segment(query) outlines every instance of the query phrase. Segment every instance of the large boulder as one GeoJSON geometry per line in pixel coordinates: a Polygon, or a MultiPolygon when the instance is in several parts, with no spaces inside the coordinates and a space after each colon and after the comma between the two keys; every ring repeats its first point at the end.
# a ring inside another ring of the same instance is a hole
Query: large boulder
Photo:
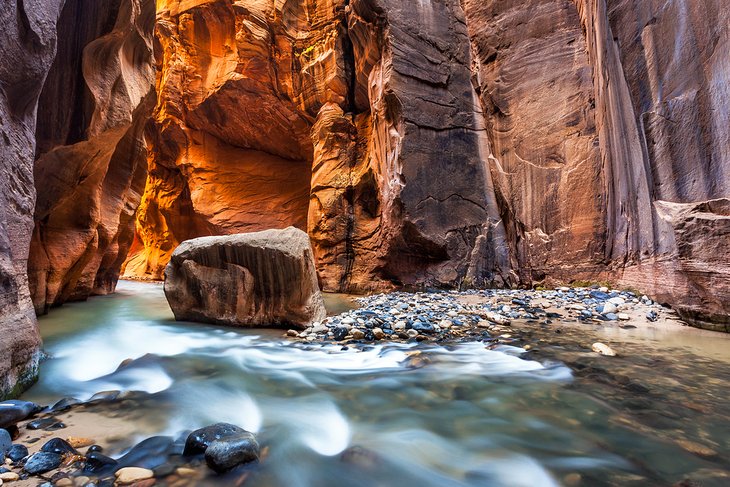
{"type": "Polygon", "coordinates": [[[185,320],[244,327],[284,325],[304,328],[312,322],[322,319],[327,315],[319,288],[309,238],[306,233],[293,227],[282,230],[272,230],[243,234],[198,238],[182,242],[175,251],[165,270],[165,294],[177,320],[185,320]]]}

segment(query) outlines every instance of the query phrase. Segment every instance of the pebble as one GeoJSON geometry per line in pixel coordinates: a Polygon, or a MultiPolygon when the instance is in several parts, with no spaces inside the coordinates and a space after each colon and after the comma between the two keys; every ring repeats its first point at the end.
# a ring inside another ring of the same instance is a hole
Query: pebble
{"type": "Polygon", "coordinates": [[[630,320],[630,316],[628,314],[624,313],[618,313],[617,317],[618,317],[619,320],[626,321],[630,320]]]}
{"type": "Polygon", "coordinates": [[[11,482],[16,481],[20,479],[20,477],[17,473],[13,472],[7,472],[3,473],[0,473],[0,480],[7,482],[11,482]]]}
{"type": "Polygon", "coordinates": [[[57,487],[73,487],[74,483],[70,478],[66,477],[60,479],[53,484],[57,487]]]}
{"type": "Polygon", "coordinates": [[[615,351],[612,348],[605,344],[600,342],[596,342],[592,346],[593,351],[602,355],[608,356],[612,356],[612,357],[617,355],[615,351]]]}
{"type": "Polygon", "coordinates": [[[94,444],[95,440],[89,438],[75,437],[70,437],[66,440],[68,444],[74,448],[81,448],[90,446],[94,444]]]}
{"type": "Polygon", "coordinates": [[[292,337],[298,337],[300,333],[296,330],[291,329],[286,332],[287,336],[292,337]]]}
{"type": "Polygon", "coordinates": [[[145,480],[153,478],[154,474],[152,470],[136,467],[126,467],[119,470],[115,473],[116,481],[119,485],[129,485],[139,481],[145,480]]]}
{"type": "Polygon", "coordinates": [[[614,304],[609,302],[604,304],[601,310],[601,313],[605,315],[610,313],[612,314],[618,312],[618,307],[614,304]]]}
{"type": "Polygon", "coordinates": [[[409,338],[415,338],[419,336],[419,334],[417,330],[413,329],[410,329],[406,332],[409,338]]]}
{"type": "Polygon", "coordinates": [[[377,328],[377,327],[372,330],[373,335],[375,339],[380,340],[384,338],[386,336],[384,332],[381,328],[377,328]]]}
{"type": "Polygon", "coordinates": [[[361,330],[357,329],[353,329],[351,333],[353,339],[358,340],[362,339],[365,337],[365,333],[361,330]]]}
{"type": "Polygon", "coordinates": [[[72,447],[68,442],[60,438],[53,438],[42,446],[41,451],[44,452],[55,453],[61,455],[68,453],[75,455],[79,455],[79,452],[72,447]]]}

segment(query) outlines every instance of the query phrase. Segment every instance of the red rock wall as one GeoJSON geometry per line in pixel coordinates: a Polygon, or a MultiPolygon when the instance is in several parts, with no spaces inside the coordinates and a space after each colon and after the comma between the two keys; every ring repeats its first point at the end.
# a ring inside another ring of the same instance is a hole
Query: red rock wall
{"type": "Polygon", "coordinates": [[[675,306],[682,316],[698,325],[726,329],[730,312],[730,223],[728,211],[730,158],[730,14],[720,1],[687,1],[536,0],[520,2],[466,0],[465,7],[477,65],[477,84],[485,111],[493,155],[490,160],[498,194],[507,204],[507,226],[514,229],[512,243],[524,281],[542,280],[605,279],[635,287],[675,306]]]}

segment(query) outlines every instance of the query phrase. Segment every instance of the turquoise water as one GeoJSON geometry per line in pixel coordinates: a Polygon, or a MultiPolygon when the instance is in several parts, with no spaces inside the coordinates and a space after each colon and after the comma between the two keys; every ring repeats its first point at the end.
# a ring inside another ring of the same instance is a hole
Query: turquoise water
{"type": "MultiPolygon", "coordinates": [[[[576,379],[571,369],[557,360],[524,360],[521,349],[510,347],[488,350],[481,342],[448,346],[405,344],[375,345],[360,351],[333,346],[295,344],[282,337],[282,331],[242,331],[175,322],[159,284],[120,282],[117,294],[66,305],[39,321],[50,358],[42,364],[40,382],[23,397],[46,404],[68,395],[87,400],[95,392],[112,389],[145,391],[151,396],[128,412],[136,432],[127,444],[155,434],[173,435],[218,421],[232,422],[257,433],[268,455],[245,485],[260,486],[437,486],[670,485],[690,474],[705,475],[707,485],[729,485],[716,479],[725,465],[690,453],[651,431],[620,420],[621,412],[603,391],[576,379]]],[[[211,475],[200,484],[227,484],[211,475]]],[[[722,416],[718,425],[728,428],[722,416]]]]}

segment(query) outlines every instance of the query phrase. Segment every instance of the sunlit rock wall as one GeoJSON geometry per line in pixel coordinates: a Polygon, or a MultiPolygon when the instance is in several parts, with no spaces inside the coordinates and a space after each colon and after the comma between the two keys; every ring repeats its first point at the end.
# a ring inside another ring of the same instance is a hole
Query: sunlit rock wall
{"type": "Polygon", "coordinates": [[[21,2],[5,2],[0,9],[0,253],[0,398],[9,393],[17,392],[35,378],[38,363],[40,339],[28,287],[27,270],[28,249],[33,228],[33,207],[35,199],[35,189],[33,183],[33,159],[35,147],[34,129],[39,95],[56,50],[56,23],[63,1],[59,0],[37,0],[21,2]]]}
{"type": "Polygon", "coordinates": [[[154,103],[152,47],[155,7],[154,0],[67,0],[60,17],[58,54],[43,89],[36,132],[38,143],[34,173],[38,197],[35,209],[35,222],[28,269],[31,293],[37,312],[45,312],[50,306],[113,291],[134,235],[134,215],[143,191],[147,166],[143,130],[154,103]]]}
{"type": "Polygon", "coordinates": [[[137,217],[137,235],[125,275],[158,278],[178,242],[199,235],[233,233],[294,225],[309,231],[324,290],[363,291],[409,285],[503,284],[511,280],[508,250],[488,171],[484,119],[470,79],[470,46],[460,2],[388,2],[368,0],[317,2],[230,1],[158,2],[157,35],[159,41],[157,99],[147,185],[137,217]]]}

